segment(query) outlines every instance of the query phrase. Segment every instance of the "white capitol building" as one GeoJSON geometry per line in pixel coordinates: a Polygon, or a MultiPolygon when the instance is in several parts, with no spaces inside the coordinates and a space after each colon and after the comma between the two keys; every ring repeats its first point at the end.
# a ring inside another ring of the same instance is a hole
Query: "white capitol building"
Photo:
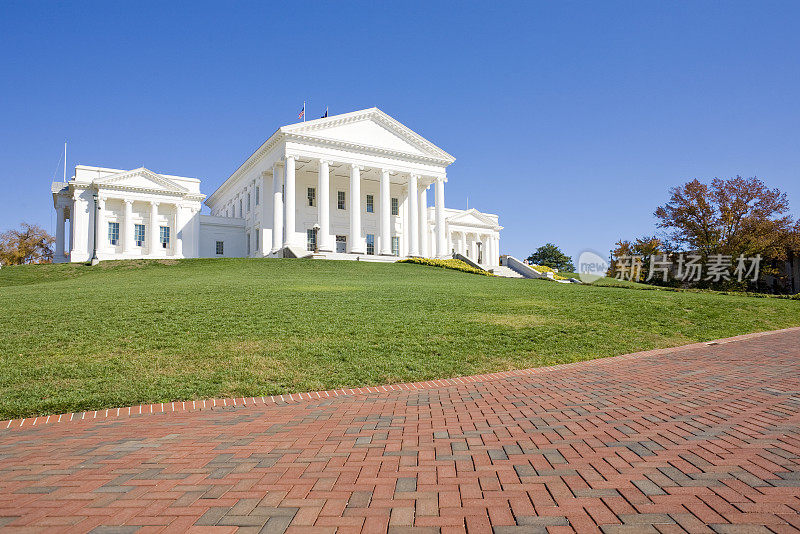
{"type": "Polygon", "coordinates": [[[199,179],[159,174],[144,168],[125,170],[78,165],[71,180],[52,184],[53,201],[57,214],[55,262],[145,258],[280,257],[314,256],[333,259],[394,260],[400,257],[450,257],[456,252],[487,268],[498,266],[500,229],[497,215],[444,208],[446,169],[455,158],[375,107],[364,110],[280,127],[208,198],[201,193],[199,179]],[[203,202],[210,208],[210,214],[200,213],[203,202]]]}

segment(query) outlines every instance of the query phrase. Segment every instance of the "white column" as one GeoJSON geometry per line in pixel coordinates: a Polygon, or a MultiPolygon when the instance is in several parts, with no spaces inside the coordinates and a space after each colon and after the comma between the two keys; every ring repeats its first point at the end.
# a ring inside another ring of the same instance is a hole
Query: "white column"
{"type": "Polygon", "coordinates": [[[320,252],[333,252],[333,246],[331,242],[330,229],[330,185],[329,162],[325,160],[320,160],[319,166],[317,196],[318,212],[318,220],[319,228],[317,238],[318,241],[317,246],[320,252]]]}
{"type": "Polygon", "coordinates": [[[175,204],[174,226],[175,228],[175,255],[179,257],[183,257],[183,238],[184,240],[183,223],[182,208],[180,204],[175,204]]]}
{"type": "Polygon", "coordinates": [[[382,168],[380,182],[380,225],[379,229],[380,235],[380,254],[385,255],[392,255],[391,242],[391,223],[390,214],[391,207],[390,192],[390,174],[388,170],[382,168]]]}
{"type": "Polygon", "coordinates": [[[190,212],[190,215],[192,224],[191,251],[188,257],[195,258],[200,257],[199,247],[200,225],[200,219],[199,217],[200,207],[193,207],[190,212]]]}
{"type": "Polygon", "coordinates": [[[150,222],[149,220],[150,228],[150,254],[154,255],[158,253],[161,246],[160,241],[160,230],[158,220],[158,209],[159,203],[151,200],[150,207],[150,222]]]}
{"type": "Polygon", "coordinates": [[[273,164],[273,186],[272,190],[273,194],[273,223],[272,246],[272,253],[276,252],[282,247],[283,239],[283,211],[282,186],[283,182],[279,163],[273,164]]]}
{"type": "Polygon", "coordinates": [[[408,222],[408,203],[407,198],[403,198],[400,204],[400,209],[399,211],[402,223],[401,222],[400,255],[404,257],[409,256],[408,222]]]}
{"type": "Polygon", "coordinates": [[[90,258],[88,254],[88,246],[89,221],[90,209],[86,200],[82,197],[86,194],[82,191],[75,191],[74,193],[70,219],[72,232],[71,239],[71,261],[84,261],[90,258]]]}
{"type": "Polygon", "coordinates": [[[69,231],[68,238],[67,250],[65,254],[70,256],[70,261],[72,261],[72,253],[74,246],[75,238],[74,234],[75,228],[75,204],[73,200],[70,207],[70,227],[69,231]]]}
{"type": "Polygon", "coordinates": [[[272,238],[271,223],[272,216],[271,212],[272,206],[272,199],[268,189],[271,193],[271,182],[272,178],[271,171],[265,171],[261,173],[261,186],[260,190],[261,196],[260,200],[261,218],[261,241],[260,248],[262,255],[266,255],[271,251],[272,245],[272,238]]]}
{"type": "Polygon", "coordinates": [[[419,234],[418,189],[418,176],[410,173],[408,183],[409,226],[408,230],[409,238],[409,256],[419,256],[419,234]]]}
{"type": "Polygon", "coordinates": [[[444,257],[448,254],[445,230],[444,203],[444,178],[437,178],[435,186],[435,214],[436,222],[437,252],[440,257],[444,257]]]}
{"type": "Polygon", "coordinates": [[[106,247],[108,243],[107,233],[108,231],[106,219],[105,215],[106,211],[106,198],[98,196],[97,204],[95,215],[97,218],[96,225],[97,223],[97,243],[96,248],[98,253],[102,252],[106,247]]]}
{"type": "Polygon", "coordinates": [[[130,253],[133,246],[133,229],[132,200],[124,200],[123,242],[123,253],[130,253]]]}
{"type": "Polygon", "coordinates": [[[296,230],[295,223],[295,157],[287,155],[285,159],[285,173],[284,198],[285,214],[284,212],[285,228],[284,246],[295,244],[295,234],[296,230]]]}
{"type": "Polygon", "coordinates": [[[427,203],[427,188],[424,186],[420,188],[418,209],[419,213],[419,230],[420,240],[419,247],[421,256],[426,257],[430,257],[434,255],[429,252],[428,239],[427,203]]]}
{"type": "Polygon", "coordinates": [[[360,202],[361,198],[360,187],[360,172],[361,168],[355,164],[351,164],[350,187],[350,204],[349,209],[350,213],[350,236],[348,242],[348,252],[352,253],[365,254],[366,250],[361,241],[361,219],[360,202]]]}
{"type": "Polygon", "coordinates": [[[56,238],[56,250],[55,255],[57,260],[63,259],[65,255],[65,207],[56,207],[57,215],[56,238]]]}

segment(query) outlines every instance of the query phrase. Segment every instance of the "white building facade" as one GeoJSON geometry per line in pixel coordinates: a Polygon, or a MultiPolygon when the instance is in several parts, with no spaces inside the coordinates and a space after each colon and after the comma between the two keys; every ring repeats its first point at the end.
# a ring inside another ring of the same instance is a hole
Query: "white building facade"
{"type": "Polygon", "coordinates": [[[156,174],[144,168],[131,171],[78,166],[71,182],[54,184],[53,197],[58,216],[55,261],[87,261],[96,255],[97,259],[219,257],[311,257],[392,261],[400,257],[451,257],[456,252],[487,268],[499,265],[501,228],[497,216],[473,210],[456,210],[444,208],[446,169],[455,158],[378,109],[369,109],[281,127],[260,147],[207,199],[200,192],[198,179],[156,174]],[[211,215],[199,214],[203,199],[211,215]],[[95,229],[98,247],[94,249],[95,229]],[[65,225],[69,221],[68,241],[65,225]]]}

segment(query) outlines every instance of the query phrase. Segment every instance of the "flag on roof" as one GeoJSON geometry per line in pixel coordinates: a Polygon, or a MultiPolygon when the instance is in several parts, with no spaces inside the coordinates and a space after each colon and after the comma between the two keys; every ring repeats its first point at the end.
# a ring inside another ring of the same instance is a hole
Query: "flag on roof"
{"type": "Polygon", "coordinates": [[[324,114],[321,118],[327,118],[328,116],[328,108],[327,106],[324,114]]]}
{"type": "Polygon", "coordinates": [[[298,119],[300,119],[304,117],[305,113],[305,102],[304,102],[303,106],[299,114],[298,115],[298,119]]]}

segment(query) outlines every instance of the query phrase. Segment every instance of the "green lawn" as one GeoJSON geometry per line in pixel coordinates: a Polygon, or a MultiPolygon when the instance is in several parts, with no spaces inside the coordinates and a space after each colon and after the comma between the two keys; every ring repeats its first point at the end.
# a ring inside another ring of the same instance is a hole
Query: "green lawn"
{"type": "Polygon", "coordinates": [[[418,265],[310,260],[240,260],[186,260],[169,264],[144,261],[102,263],[94,268],[78,265],[7,266],[0,270],[0,418],[101,408],[151,402],[239,395],[249,396],[429,379],[582,360],[751,332],[800,325],[799,301],[560,284],[539,280],[501,279],[418,265]]]}

